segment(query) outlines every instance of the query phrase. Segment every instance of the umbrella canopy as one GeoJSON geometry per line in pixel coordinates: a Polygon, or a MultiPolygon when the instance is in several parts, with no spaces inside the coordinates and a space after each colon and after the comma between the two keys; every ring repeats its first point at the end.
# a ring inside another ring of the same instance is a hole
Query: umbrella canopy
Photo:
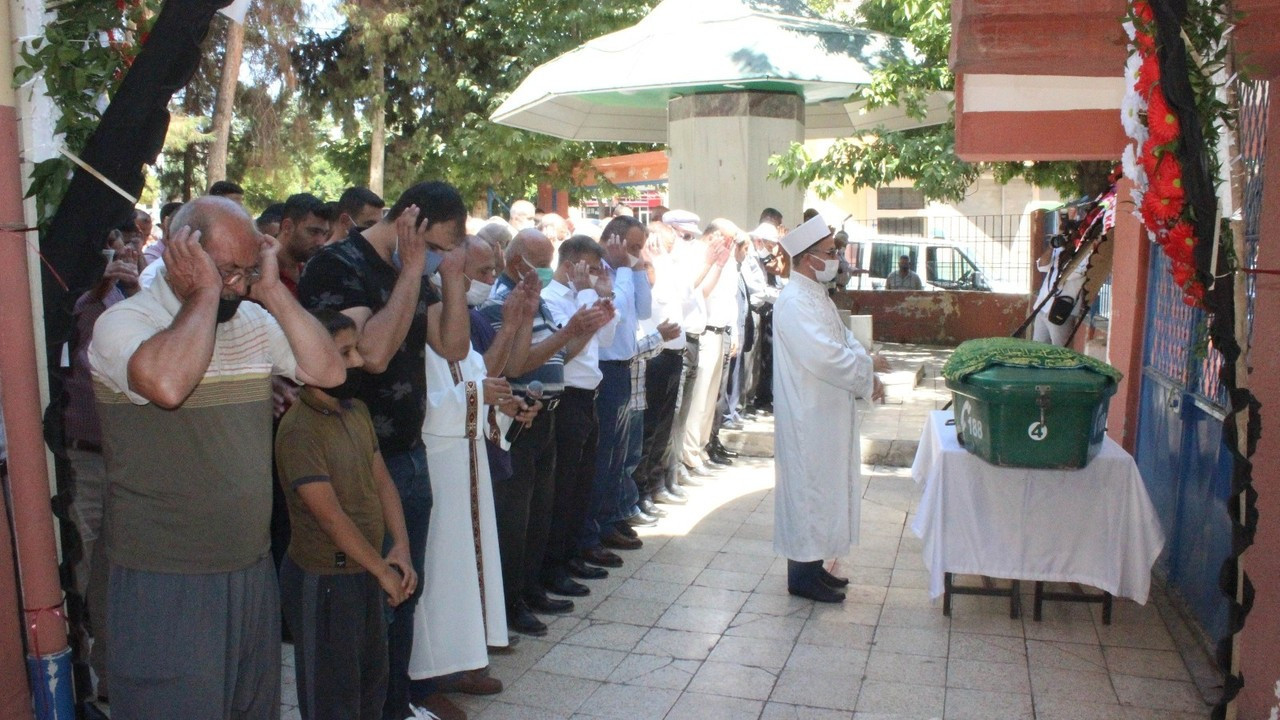
{"type": "Polygon", "coordinates": [[[831,137],[834,131],[831,115],[854,90],[870,82],[872,72],[893,59],[916,59],[915,49],[901,39],[824,20],[800,0],[665,0],[635,26],[596,39],[535,69],[494,113],[494,122],[573,140],[664,143],[667,139],[667,106],[671,98],[690,94],[755,90],[801,94],[807,104],[823,104],[825,116],[816,137],[831,137]]]}

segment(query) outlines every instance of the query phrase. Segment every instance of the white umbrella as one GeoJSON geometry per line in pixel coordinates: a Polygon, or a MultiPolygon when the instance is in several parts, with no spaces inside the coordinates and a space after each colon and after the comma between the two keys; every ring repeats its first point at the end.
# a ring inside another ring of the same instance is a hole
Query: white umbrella
{"type": "Polygon", "coordinates": [[[869,83],[873,71],[893,59],[918,59],[913,47],[901,39],[824,20],[799,0],[665,0],[635,26],[596,39],[535,69],[493,114],[494,122],[568,139],[598,141],[667,142],[669,99],[688,94],[750,90],[801,93],[810,107],[811,137],[830,137],[855,129],[844,102],[859,86],[869,83]]]}

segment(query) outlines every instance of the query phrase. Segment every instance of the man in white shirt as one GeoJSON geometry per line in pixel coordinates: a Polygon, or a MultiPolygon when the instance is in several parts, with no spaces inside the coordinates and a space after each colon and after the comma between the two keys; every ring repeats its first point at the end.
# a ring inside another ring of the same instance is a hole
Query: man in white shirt
{"type": "MultiPolygon", "coordinates": [[[[608,572],[597,565],[621,565],[621,558],[601,548],[584,559],[578,555],[577,537],[584,522],[593,486],[599,427],[595,405],[602,374],[599,365],[599,348],[613,343],[619,320],[616,314],[606,325],[600,328],[577,355],[567,361],[564,368],[565,391],[560,398],[559,422],[555,426],[556,482],[552,511],[552,521],[542,568],[542,583],[549,592],[569,596],[589,595],[589,589],[571,578],[596,579],[607,577],[608,572]]],[[[575,236],[560,244],[559,260],[553,279],[542,292],[542,297],[556,323],[563,325],[581,308],[593,306],[600,299],[613,300],[612,278],[602,265],[603,248],[587,236],[575,236]]]]}

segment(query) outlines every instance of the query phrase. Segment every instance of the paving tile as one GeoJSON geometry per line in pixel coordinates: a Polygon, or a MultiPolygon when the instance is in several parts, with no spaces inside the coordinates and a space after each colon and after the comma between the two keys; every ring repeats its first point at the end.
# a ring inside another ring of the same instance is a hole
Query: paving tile
{"type": "Polygon", "coordinates": [[[533,667],[531,672],[544,672],[591,680],[605,680],[626,656],[625,652],[601,648],[577,646],[566,644],[559,644],[542,657],[533,667]]]}
{"type": "Polygon", "coordinates": [[[948,660],[942,658],[896,653],[873,648],[869,653],[863,676],[869,680],[874,680],[907,683],[926,686],[936,686],[941,687],[946,685],[948,660]]]}
{"type": "Polygon", "coordinates": [[[876,628],[874,647],[884,651],[940,657],[948,657],[949,633],[945,630],[890,627],[881,625],[876,628]]]}
{"type": "MultiPolygon", "coordinates": [[[[1124,709],[1121,705],[1089,702],[1077,698],[1055,697],[1035,697],[1036,720],[1121,720],[1124,709]]],[[[1205,720],[1203,716],[1200,720],[1205,720]]]]}
{"type": "Polygon", "coordinates": [[[1030,618],[1030,609],[1024,605],[1024,629],[1027,640],[1043,640],[1059,642],[1091,644],[1098,644],[1098,635],[1092,622],[1080,620],[1069,621],[1051,620],[1036,622],[1030,618]]]}
{"type": "Polygon", "coordinates": [[[666,564],[671,564],[694,568],[703,569],[714,559],[716,552],[709,550],[689,550],[669,545],[660,550],[651,558],[651,562],[656,562],[666,564]]]}
{"type": "Polygon", "coordinates": [[[607,678],[608,682],[678,690],[684,690],[702,663],[695,660],[683,660],[671,657],[630,653],[607,678]]]}
{"type": "Polygon", "coordinates": [[[1091,644],[1065,643],[1037,640],[1027,640],[1027,654],[1029,664],[1034,667],[1059,668],[1090,672],[1107,671],[1107,665],[1100,646],[1091,644]]]}
{"type": "Polygon", "coordinates": [[[701,568],[657,562],[651,560],[638,568],[632,575],[633,579],[650,580],[687,586],[700,574],[701,568]]]}
{"type": "Polygon", "coordinates": [[[707,661],[703,664],[688,686],[686,691],[725,696],[742,699],[763,700],[769,698],[777,678],[776,674],[765,669],[733,663],[707,661]]]}
{"type": "Polygon", "coordinates": [[[895,606],[885,606],[879,618],[878,625],[883,626],[925,629],[948,630],[951,626],[951,619],[943,615],[940,608],[930,607],[895,606]]]}
{"type": "Polygon", "coordinates": [[[772,523],[768,524],[760,524],[744,523],[733,533],[733,537],[756,540],[772,541],[773,535],[772,523]]]}
{"type": "Polygon", "coordinates": [[[623,598],[670,604],[686,589],[688,583],[668,582],[655,580],[643,579],[634,576],[628,578],[609,594],[610,598],[623,598]]]}
{"type": "Polygon", "coordinates": [[[1027,665],[996,663],[978,660],[950,659],[947,665],[947,688],[975,690],[1003,693],[1030,694],[1031,690],[1027,665]]]}
{"type": "Polygon", "coordinates": [[[565,636],[563,643],[623,651],[630,651],[648,631],[644,627],[607,621],[589,620],[582,623],[571,632],[565,636]]]}
{"type": "Polygon", "coordinates": [[[702,632],[694,632],[655,627],[650,629],[634,649],[633,652],[657,655],[669,655],[678,659],[697,660],[705,660],[721,638],[718,634],[702,632]]]}
{"type": "Polygon", "coordinates": [[[1020,638],[1024,636],[1024,628],[1021,618],[1008,618],[1007,603],[1002,603],[999,608],[994,608],[994,612],[983,612],[975,608],[966,608],[964,612],[953,611],[950,624],[951,630],[960,632],[1008,636],[1020,638]]]}
{"type": "MultiPolygon", "coordinates": [[[[708,564],[708,569],[726,570],[745,573],[762,575],[767,572],[777,557],[772,553],[767,555],[722,551],[708,564]]],[[[750,542],[760,542],[754,540],[750,542]]]]}
{"type": "Polygon", "coordinates": [[[785,670],[841,677],[861,677],[864,673],[868,655],[867,650],[841,648],[803,644],[796,644],[786,664],[785,670]]]}
{"type": "Polygon", "coordinates": [[[1017,693],[1004,693],[981,690],[959,689],[948,689],[946,693],[944,720],[990,720],[995,717],[1004,720],[1034,720],[1036,716],[1033,709],[1030,695],[1017,693]]]}
{"type": "Polygon", "coordinates": [[[1208,709],[1193,683],[1133,676],[1113,673],[1111,679],[1120,703],[1127,706],[1183,712],[1203,711],[1208,709]]]}
{"type": "Polygon", "coordinates": [[[757,591],[750,594],[741,611],[763,614],[798,617],[807,619],[811,616],[816,604],[806,599],[788,595],[773,595],[757,591]]]}
{"type": "Polygon", "coordinates": [[[632,720],[640,710],[652,717],[663,717],[681,695],[678,690],[629,685],[606,683],[598,688],[580,707],[578,712],[593,717],[621,720],[632,720]]]}
{"type": "Polygon", "coordinates": [[[520,636],[519,642],[510,652],[496,653],[490,653],[490,662],[492,667],[502,667],[517,670],[521,673],[528,669],[552,648],[555,644],[547,640],[525,636],[520,636]]]}
{"type": "Polygon", "coordinates": [[[913,555],[913,562],[910,569],[905,569],[900,566],[894,568],[891,578],[891,586],[908,588],[925,589],[929,588],[929,571],[921,569],[914,569],[920,565],[919,558],[913,555]]]}
{"type": "MultiPolygon", "coordinates": [[[[531,670],[507,688],[502,695],[503,701],[534,708],[538,708],[566,715],[572,714],[601,684],[595,681],[562,675],[531,670]]],[[[494,711],[492,704],[485,712],[494,711]]]]}
{"type": "Polygon", "coordinates": [[[701,607],[736,612],[742,607],[750,596],[750,593],[740,591],[694,585],[686,588],[676,599],[674,604],[690,607],[701,607]]]}
{"type": "Polygon", "coordinates": [[[1015,638],[1003,636],[960,633],[953,631],[950,635],[950,645],[948,657],[953,659],[957,658],[1009,663],[1014,664],[1025,663],[1027,658],[1026,645],[1022,638],[1015,638]]]}
{"type": "Polygon", "coordinates": [[[793,641],[798,637],[806,622],[804,618],[741,612],[734,618],[725,634],[729,636],[749,637],[779,640],[793,641]]]}
{"type": "Polygon", "coordinates": [[[857,705],[858,712],[894,714],[914,716],[942,717],[944,709],[945,688],[931,687],[872,680],[867,680],[863,685],[857,705]]]}
{"type": "Polygon", "coordinates": [[[753,591],[760,583],[763,577],[763,573],[752,573],[727,570],[705,569],[694,581],[694,585],[748,592],[753,591]]]}
{"type": "Polygon", "coordinates": [[[778,671],[786,664],[795,646],[792,641],[787,641],[747,637],[723,636],[710,654],[708,660],[718,662],[726,662],[778,671]]]}
{"type": "Polygon", "coordinates": [[[860,677],[851,674],[842,676],[823,675],[793,670],[783,670],[769,699],[774,702],[847,711],[851,711],[855,708],[862,683],[860,677]]]}
{"type": "Polygon", "coordinates": [[[764,703],[761,701],[690,692],[684,692],[666,716],[664,720],[739,720],[758,717],[763,709],[764,703]]]}
{"type": "Polygon", "coordinates": [[[501,701],[497,701],[484,708],[477,717],[477,720],[566,720],[572,716],[570,714],[543,709],[509,703],[501,701]]]}
{"type": "Polygon", "coordinates": [[[813,610],[809,619],[825,622],[849,623],[874,626],[878,624],[883,605],[846,600],[842,603],[813,603],[813,610]]]}
{"type": "Polygon", "coordinates": [[[1033,695],[1037,698],[1048,696],[1080,698],[1088,698],[1091,702],[1106,703],[1119,702],[1113,687],[1108,673],[1071,670],[1059,668],[1031,666],[1030,673],[1033,695]]]}
{"type": "Polygon", "coordinates": [[[1112,673],[1141,677],[1190,682],[1192,680],[1181,654],[1177,652],[1112,646],[1103,648],[1107,666],[1112,673]]]}
{"type": "Polygon", "coordinates": [[[799,638],[799,642],[816,645],[864,649],[870,649],[875,631],[874,626],[842,622],[827,622],[812,618],[805,623],[799,638]]]}
{"type": "Polygon", "coordinates": [[[758,556],[773,558],[777,556],[771,539],[753,539],[734,537],[722,548],[724,552],[758,556]]]}
{"type": "Polygon", "coordinates": [[[1175,651],[1177,648],[1170,633],[1163,625],[1141,624],[1126,625],[1096,626],[1096,633],[1102,645],[1152,649],[1156,650],[1175,651]]]}
{"type": "Polygon", "coordinates": [[[851,584],[855,584],[888,588],[891,582],[892,568],[878,568],[842,565],[838,566],[836,574],[849,579],[851,584]]]}
{"type": "Polygon", "coordinates": [[[679,630],[720,634],[726,630],[737,613],[731,611],[717,610],[709,608],[700,608],[672,605],[659,618],[654,624],[658,627],[679,630]]]}
{"type": "Polygon", "coordinates": [[[767,702],[759,720],[849,720],[850,714],[846,711],[817,708],[774,702],[767,702]]]}
{"type": "Polygon", "coordinates": [[[884,604],[888,606],[893,605],[901,606],[936,607],[940,609],[940,601],[935,602],[927,590],[914,588],[889,587],[886,592],[884,604]]]}
{"type": "Polygon", "coordinates": [[[670,539],[664,548],[670,551],[681,551],[686,550],[709,551],[713,553],[720,551],[729,540],[730,535],[707,533],[692,533],[687,535],[670,539]]]}
{"type": "Polygon", "coordinates": [[[1210,706],[1206,704],[1204,709],[1196,712],[1182,712],[1144,708],[1122,707],[1122,720],[1204,720],[1210,713],[1210,706]]]}
{"type": "Polygon", "coordinates": [[[604,620],[644,626],[652,626],[662,615],[670,604],[659,602],[612,597],[607,599],[593,610],[589,617],[594,620],[604,620]]]}

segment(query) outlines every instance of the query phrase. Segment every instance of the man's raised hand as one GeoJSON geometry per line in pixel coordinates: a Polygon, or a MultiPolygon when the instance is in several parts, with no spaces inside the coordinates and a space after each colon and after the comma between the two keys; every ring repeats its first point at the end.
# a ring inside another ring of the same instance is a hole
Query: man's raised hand
{"type": "Polygon", "coordinates": [[[165,269],[168,281],[177,296],[185,300],[201,290],[213,290],[220,295],[223,282],[213,258],[203,248],[199,242],[201,233],[185,225],[176,232],[171,240],[166,242],[166,248],[164,253],[165,269]]]}

